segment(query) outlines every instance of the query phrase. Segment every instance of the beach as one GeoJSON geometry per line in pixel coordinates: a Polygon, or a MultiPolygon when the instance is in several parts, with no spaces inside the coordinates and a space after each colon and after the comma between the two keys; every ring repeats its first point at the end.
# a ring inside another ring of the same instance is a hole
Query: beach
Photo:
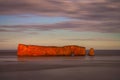
{"type": "Polygon", "coordinates": [[[96,51],[96,55],[94,56],[68,56],[66,57],[62,56],[56,57],[58,56],[52,57],[18,57],[16,56],[16,52],[12,52],[8,51],[9,52],[2,51],[0,57],[0,79],[3,80],[120,80],[120,75],[119,77],[120,71],[120,58],[119,51],[120,53],[119,49],[118,51],[96,51]]]}

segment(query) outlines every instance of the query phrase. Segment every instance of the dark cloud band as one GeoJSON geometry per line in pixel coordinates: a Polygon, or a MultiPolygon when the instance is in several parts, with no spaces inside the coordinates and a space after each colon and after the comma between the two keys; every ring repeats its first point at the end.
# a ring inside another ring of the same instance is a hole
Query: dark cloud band
{"type": "Polygon", "coordinates": [[[44,25],[15,25],[9,26],[5,25],[7,26],[3,25],[5,26],[0,26],[1,30],[0,28],[0,32],[21,32],[29,30],[43,31],[54,30],[68,30],[82,32],[86,31],[93,32],[99,32],[104,33],[102,32],[107,33],[120,33],[120,29],[119,22],[114,22],[108,21],[104,22],[106,21],[95,21],[83,20],[79,21],[75,20],[77,21],[68,21],[54,24],[44,25]],[[115,25],[112,25],[113,24],[115,25]]]}

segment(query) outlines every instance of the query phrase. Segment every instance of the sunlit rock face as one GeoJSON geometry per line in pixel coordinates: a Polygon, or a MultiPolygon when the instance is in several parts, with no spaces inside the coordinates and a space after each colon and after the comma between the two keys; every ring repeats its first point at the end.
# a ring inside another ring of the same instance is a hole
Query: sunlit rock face
{"type": "Polygon", "coordinates": [[[95,55],[94,48],[90,48],[88,55],[90,56],[94,56],[95,55]]]}
{"type": "Polygon", "coordinates": [[[79,56],[85,56],[86,55],[86,51],[85,47],[82,47],[74,45],[66,46],[62,47],[50,46],[41,46],[29,45],[19,44],[18,47],[18,51],[17,55],[20,56],[72,56],[70,55],[79,56]]]}

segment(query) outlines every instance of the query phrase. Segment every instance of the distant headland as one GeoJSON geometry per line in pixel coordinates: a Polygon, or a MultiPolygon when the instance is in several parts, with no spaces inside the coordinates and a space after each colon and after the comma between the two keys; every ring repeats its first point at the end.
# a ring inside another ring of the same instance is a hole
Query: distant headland
{"type": "MultiPolygon", "coordinates": [[[[86,48],[84,47],[79,46],[75,45],[70,45],[61,47],[53,46],[43,46],[31,45],[19,44],[18,46],[18,50],[17,55],[20,56],[85,56],[86,54],[86,48]]],[[[90,56],[93,56],[94,54],[94,49],[93,48],[89,51],[88,55],[90,56]]]]}

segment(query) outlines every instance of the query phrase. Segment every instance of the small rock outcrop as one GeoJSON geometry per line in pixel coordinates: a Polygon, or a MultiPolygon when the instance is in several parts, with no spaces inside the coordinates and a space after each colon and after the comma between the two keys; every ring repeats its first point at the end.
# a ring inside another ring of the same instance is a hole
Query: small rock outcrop
{"type": "Polygon", "coordinates": [[[18,50],[17,55],[20,56],[73,56],[71,55],[78,56],[85,56],[86,54],[86,48],[84,47],[82,47],[74,45],[65,46],[61,47],[51,46],[43,46],[29,45],[19,44],[18,46],[18,50]]]}
{"type": "Polygon", "coordinates": [[[94,56],[95,55],[94,48],[90,48],[88,55],[90,56],[94,56]]]}

